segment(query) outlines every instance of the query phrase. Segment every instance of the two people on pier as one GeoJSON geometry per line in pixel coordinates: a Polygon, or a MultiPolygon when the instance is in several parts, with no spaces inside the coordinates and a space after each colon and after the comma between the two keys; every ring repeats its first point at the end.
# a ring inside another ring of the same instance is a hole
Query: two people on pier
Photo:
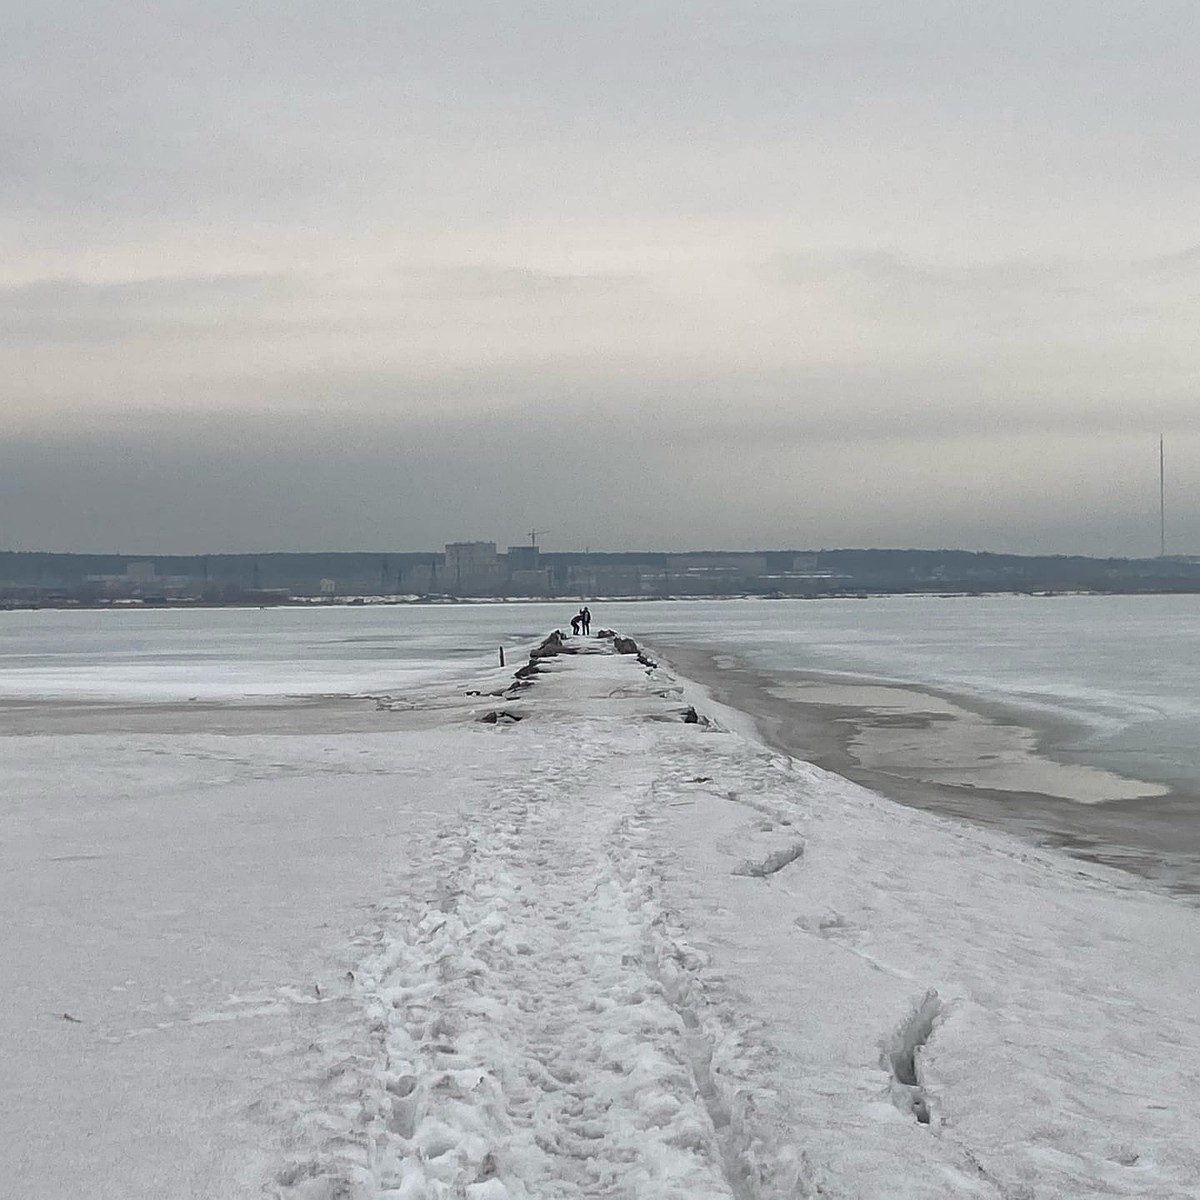
{"type": "Polygon", "coordinates": [[[585,636],[590,634],[590,630],[591,616],[590,611],[585,605],[576,616],[572,617],[571,622],[572,633],[577,636],[582,632],[585,636]]]}

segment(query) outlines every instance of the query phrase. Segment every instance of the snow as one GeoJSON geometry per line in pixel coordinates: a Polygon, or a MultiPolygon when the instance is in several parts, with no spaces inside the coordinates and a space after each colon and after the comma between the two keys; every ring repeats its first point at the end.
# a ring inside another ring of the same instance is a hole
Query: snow
{"type": "Polygon", "coordinates": [[[120,732],[6,738],[1,958],[14,971],[0,1023],[9,1071],[0,1136],[0,1177],[21,1197],[275,1196],[280,1200],[592,1197],[966,1197],[1193,1196],[1200,1168],[1200,1118],[1192,1099],[1200,1052],[1198,909],[1139,888],[1135,879],[894,803],[760,744],[746,721],[663,664],[651,670],[591,639],[569,640],[581,653],[546,659],[529,690],[499,698],[514,665],[450,683],[422,683],[320,733],[208,732],[120,732]],[[519,724],[480,724],[497,707],[521,715],[519,724]],[[681,722],[692,704],[710,723],[681,722]]]}

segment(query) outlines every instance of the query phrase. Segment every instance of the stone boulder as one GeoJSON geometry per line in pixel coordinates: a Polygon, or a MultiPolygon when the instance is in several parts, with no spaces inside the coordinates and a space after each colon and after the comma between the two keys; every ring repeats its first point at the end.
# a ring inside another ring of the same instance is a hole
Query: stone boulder
{"type": "Polygon", "coordinates": [[[495,724],[514,724],[522,720],[521,716],[506,710],[494,710],[488,712],[479,718],[480,723],[495,724]]]}

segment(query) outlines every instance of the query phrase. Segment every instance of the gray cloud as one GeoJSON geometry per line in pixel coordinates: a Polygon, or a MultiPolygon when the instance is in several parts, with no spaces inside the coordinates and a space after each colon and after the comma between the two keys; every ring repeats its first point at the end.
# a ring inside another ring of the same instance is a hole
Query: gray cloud
{"type": "Polygon", "coordinates": [[[45,279],[0,289],[0,344],[34,346],[49,342],[112,342],[212,326],[214,321],[249,322],[279,301],[295,295],[297,282],[284,276],[246,275],[140,279],[117,282],[94,283],[75,279],[45,279]]]}
{"type": "Polygon", "coordinates": [[[407,273],[414,290],[425,296],[444,299],[485,298],[508,301],[547,300],[558,303],[578,298],[612,299],[635,294],[647,286],[647,281],[637,275],[606,272],[590,273],[555,272],[524,267],[481,263],[456,267],[407,273]]]}
{"type": "MultiPolygon", "coordinates": [[[[1157,443],[1151,438],[1058,431],[1037,436],[958,436],[930,445],[921,438],[860,442],[765,438],[756,444],[684,437],[671,420],[622,421],[609,412],[545,412],[537,420],[492,413],[470,420],[343,422],[335,411],[297,421],[259,416],[240,422],[127,420],[124,427],[85,437],[68,432],[11,440],[0,451],[6,518],[25,543],[77,550],[101,541],[122,551],[303,549],[317,545],[386,551],[437,548],[446,540],[481,537],[516,543],[530,526],[549,530],[548,548],[668,548],[682,544],[727,546],[958,545],[1051,552],[1154,553],[1157,534],[1157,443]]],[[[1170,442],[1172,490],[1200,483],[1174,464],[1200,449],[1200,438],[1170,442]]],[[[1200,536],[1200,522],[1173,512],[1172,538],[1200,536]]]]}
{"type": "MultiPolygon", "coordinates": [[[[946,544],[1056,550],[1141,548],[1142,446],[1165,429],[1180,459],[1191,445],[1200,267],[1195,231],[1197,9],[1181,2],[970,5],[944,0],[871,7],[828,0],[674,3],[359,3],[351,11],[315,1],[128,4],[0,1],[0,363],[6,379],[8,545],[81,549],[419,546],[553,525],[564,544],[946,544]]],[[[1181,460],[1173,487],[1192,486],[1181,460]]]]}

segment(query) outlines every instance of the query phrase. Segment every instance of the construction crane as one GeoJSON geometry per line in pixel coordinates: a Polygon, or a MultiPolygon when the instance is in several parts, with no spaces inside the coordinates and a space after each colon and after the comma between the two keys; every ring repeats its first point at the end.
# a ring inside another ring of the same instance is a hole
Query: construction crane
{"type": "Polygon", "coordinates": [[[537,538],[551,531],[552,530],[544,530],[530,529],[529,534],[531,541],[531,546],[536,549],[537,545],[537,538]]]}

